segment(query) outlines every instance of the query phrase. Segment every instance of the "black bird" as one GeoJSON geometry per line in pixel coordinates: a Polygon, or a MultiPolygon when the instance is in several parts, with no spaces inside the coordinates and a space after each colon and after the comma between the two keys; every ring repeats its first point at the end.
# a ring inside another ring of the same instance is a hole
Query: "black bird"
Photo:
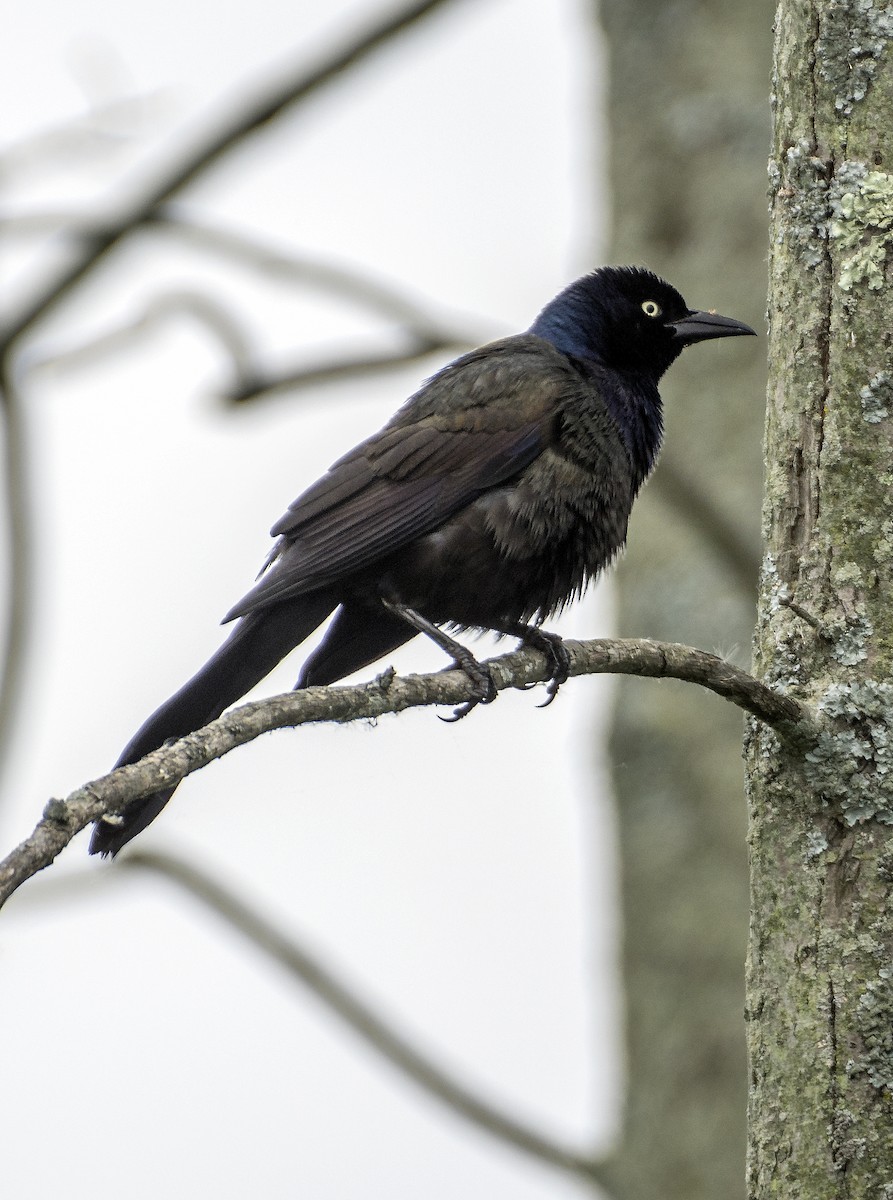
{"type": "MultiPolygon", "coordinates": [[[[527,333],[493,342],[458,358],[423,385],[380,431],[346,455],[294,502],[270,532],[278,539],[256,585],[223,619],[238,622],[227,640],[200,671],[150,717],[125,749],[117,765],[135,762],[153,749],[202,727],[245,694],[335,611],[324,640],[305,662],[296,687],[331,683],[387,655],[422,631],[435,638],[474,679],[477,697],[456,714],[494,696],[486,671],[441,628],[490,630],[515,636],[550,653],[554,666],[550,697],[567,674],[560,639],[539,629],[539,623],[571,602],[624,545],[633,499],[654,465],[661,441],[662,411],[657,382],[686,345],[709,339],[755,333],[737,320],[690,309],[675,288],[645,269],[605,267],[572,283],[543,309],[527,333]]],[[[89,852],[113,855],[155,818],[174,792],[166,788],[95,824],[89,852]]]]}

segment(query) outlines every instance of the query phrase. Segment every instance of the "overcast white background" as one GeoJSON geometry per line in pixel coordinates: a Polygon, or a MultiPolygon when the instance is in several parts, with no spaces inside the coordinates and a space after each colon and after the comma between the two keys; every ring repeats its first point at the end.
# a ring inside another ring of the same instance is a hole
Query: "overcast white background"
{"type": "MultiPolygon", "coordinates": [[[[487,1096],[566,1141],[606,1143],[619,1101],[611,825],[598,774],[597,715],[607,684],[573,680],[546,712],[539,692],[509,696],[452,727],[427,710],[348,729],[310,728],[268,736],[189,779],[141,844],[195,855],[309,943],[426,1047],[487,1096]]],[[[582,1194],[578,1185],[475,1132],[393,1073],[262,958],[168,886],[87,861],[85,835],[0,915],[1,1146],[5,1188],[15,1197],[405,1197],[533,1200],[582,1194]],[[86,871],[90,885],[61,895],[46,884],[86,871]]],[[[220,616],[247,589],[268,548],[267,530],[288,503],[339,454],[376,428],[442,360],[229,411],[214,399],[226,367],[207,332],[185,320],[159,326],[135,347],[93,363],[25,375],[30,470],[36,520],[33,654],[0,819],[4,851],[31,829],[45,801],[106,770],[142,719],[217,648],[220,616]]],[[[492,335],[525,327],[550,295],[593,264],[600,220],[598,98],[601,85],[588,0],[469,0],[451,6],[229,157],[179,200],[203,218],[391,280],[438,312],[492,335]]],[[[95,216],[113,209],[183,137],[270,70],[319,53],[385,4],[262,0],[238,7],[168,0],[33,0],[17,7],[0,84],[0,203],[4,214],[63,208],[95,216]],[[34,136],[64,126],[93,100],[138,93],[154,100],[95,153],[69,140],[45,156],[34,136]]],[[[121,249],[26,348],[29,362],[139,314],[159,291],[205,287],[239,311],[270,365],[360,335],[372,346],[381,329],[358,312],[146,234],[121,249]]],[[[53,265],[49,244],[0,245],[6,305],[53,265]]],[[[577,637],[609,632],[604,597],[584,602],[562,626],[577,637]]],[[[398,669],[440,668],[440,652],[420,643],[392,658],[398,669]]],[[[299,655],[262,686],[269,693],[293,684],[299,655]]]]}

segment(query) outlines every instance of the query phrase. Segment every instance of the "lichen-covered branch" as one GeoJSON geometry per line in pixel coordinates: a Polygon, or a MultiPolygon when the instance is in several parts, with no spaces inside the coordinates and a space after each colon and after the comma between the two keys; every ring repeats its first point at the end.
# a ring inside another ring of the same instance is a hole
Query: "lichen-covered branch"
{"type": "MultiPolygon", "coordinates": [[[[449,670],[434,674],[399,677],[388,670],[370,683],[352,686],[313,687],[242,705],[195,733],[151,753],[136,764],[122,767],[76,790],[64,800],[50,800],[34,832],[0,863],[0,905],[26,880],[51,863],[78,832],[104,814],[119,812],[128,802],[179,782],[187,775],[268,731],[316,722],[346,722],[375,718],[412,707],[461,704],[473,697],[472,685],[463,671],[449,670]]],[[[724,697],[768,724],[781,737],[802,748],[814,745],[821,733],[814,715],[806,705],[770,688],[721,658],[691,647],[639,640],[596,640],[585,642],[567,641],[571,675],[613,673],[693,682],[724,697]]],[[[526,649],[491,660],[488,664],[496,689],[521,688],[549,679],[550,666],[540,652],[526,649]]]]}

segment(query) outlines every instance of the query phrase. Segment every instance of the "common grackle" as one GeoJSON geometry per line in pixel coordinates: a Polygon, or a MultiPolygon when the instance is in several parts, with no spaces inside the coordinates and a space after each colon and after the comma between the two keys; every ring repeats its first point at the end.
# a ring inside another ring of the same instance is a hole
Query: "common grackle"
{"type": "MultiPolygon", "coordinates": [[[[571,602],[624,545],[631,506],[658,453],[663,426],[658,380],[686,346],[704,340],[755,332],[736,320],[689,308],[677,290],[646,269],[602,267],[571,284],[544,308],[527,333],[490,343],[453,361],[422,386],[381,430],[338,461],[292,504],[270,532],[278,539],[255,587],[223,618],[238,621],[228,639],[200,671],[149,718],[125,749],[117,765],[134,762],[166,742],[202,727],[243,695],[335,611],[323,641],[303,665],[297,687],[330,683],[378,660],[423,631],[434,638],[474,679],[476,699],[457,711],[457,716],[494,695],[488,673],[444,630],[483,629],[509,634],[548,652],[553,664],[550,699],[567,672],[560,639],[539,629],[541,621],[571,602]]],[[[113,855],[157,816],[174,790],[164,789],[95,824],[90,852],[113,855]]]]}

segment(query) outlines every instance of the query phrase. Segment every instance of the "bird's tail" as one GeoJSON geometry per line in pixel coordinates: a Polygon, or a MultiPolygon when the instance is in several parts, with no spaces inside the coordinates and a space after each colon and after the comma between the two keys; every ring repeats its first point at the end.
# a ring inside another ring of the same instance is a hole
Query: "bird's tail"
{"type": "MultiPolygon", "coordinates": [[[[170,740],[185,736],[213,720],[260,681],[293,649],[321,624],[339,602],[329,592],[317,592],[248,615],[242,618],[222,646],[200,671],[146,721],[124,750],[115,766],[133,763],[170,740]]],[[[110,819],[102,818],[95,824],[89,850],[91,854],[113,855],[154,820],[174,793],[174,786],[133,802],[118,815],[110,819]]]]}

